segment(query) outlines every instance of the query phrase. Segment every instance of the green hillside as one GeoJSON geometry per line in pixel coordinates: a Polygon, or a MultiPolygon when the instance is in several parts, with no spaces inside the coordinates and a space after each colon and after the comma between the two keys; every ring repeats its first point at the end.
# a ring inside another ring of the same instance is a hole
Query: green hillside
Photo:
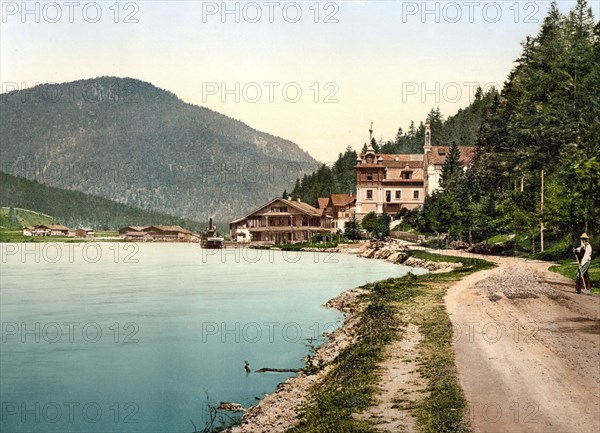
{"type": "Polygon", "coordinates": [[[118,203],[104,198],[78,192],[51,187],[42,184],[0,172],[0,204],[3,208],[0,214],[0,226],[11,227],[56,222],[71,227],[91,227],[97,230],[114,230],[127,225],[179,225],[193,231],[200,231],[205,227],[206,223],[178,217],[162,213],[149,211],[118,203]],[[10,207],[14,208],[13,213],[9,218],[10,207]],[[15,208],[33,210],[29,211],[14,210],[15,208]]]}
{"type": "Polygon", "coordinates": [[[28,226],[33,226],[41,224],[56,224],[57,222],[54,217],[41,213],[25,209],[9,207],[2,207],[0,210],[0,228],[12,228],[16,229],[28,226]]]}

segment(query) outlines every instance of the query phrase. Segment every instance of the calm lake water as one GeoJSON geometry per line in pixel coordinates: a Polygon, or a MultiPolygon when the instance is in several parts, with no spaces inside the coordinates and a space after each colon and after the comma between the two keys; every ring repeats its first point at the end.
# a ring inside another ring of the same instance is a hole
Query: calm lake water
{"type": "Polygon", "coordinates": [[[291,374],[244,372],[245,359],[253,371],[260,368],[302,368],[310,340],[341,325],[342,314],[321,305],[345,290],[369,282],[405,274],[411,269],[382,261],[362,259],[351,255],[250,250],[203,250],[192,244],[129,244],[96,243],[90,244],[1,244],[0,313],[2,324],[0,367],[1,432],[194,432],[191,419],[201,431],[206,419],[207,403],[236,402],[248,407],[291,374]]]}

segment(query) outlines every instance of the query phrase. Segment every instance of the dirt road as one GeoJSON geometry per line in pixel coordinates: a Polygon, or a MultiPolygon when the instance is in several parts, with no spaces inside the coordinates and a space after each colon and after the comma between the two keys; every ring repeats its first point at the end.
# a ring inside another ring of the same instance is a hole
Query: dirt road
{"type": "Polygon", "coordinates": [[[459,379],[469,403],[471,423],[475,432],[505,433],[516,432],[596,433],[600,431],[600,298],[589,294],[576,295],[573,282],[548,270],[549,263],[507,258],[480,257],[498,264],[498,268],[473,274],[458,282],[449,289],[445,301],[455,332],[454,343],[459,379]]]}

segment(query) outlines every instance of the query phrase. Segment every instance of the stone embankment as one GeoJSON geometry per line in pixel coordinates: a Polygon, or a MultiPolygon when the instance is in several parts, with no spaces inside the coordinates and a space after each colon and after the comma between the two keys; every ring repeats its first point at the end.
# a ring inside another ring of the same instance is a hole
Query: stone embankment
{"type": "Polygon", "coordinates": [[[433,273],[449,272],[458,267],[462,267],[462,263],[447,262],[439,261],[431,261],[410,256],[409,250],[410,244],[400,240],[393,239],[388,241],[372,241],[366,242],[358,247],[354,246],[342,246],[338,247],[339,251],[347,253],[356,254],[361,257],[366,258],[381,259],[389,262],[406,266],[426,269],[433,273]]]}

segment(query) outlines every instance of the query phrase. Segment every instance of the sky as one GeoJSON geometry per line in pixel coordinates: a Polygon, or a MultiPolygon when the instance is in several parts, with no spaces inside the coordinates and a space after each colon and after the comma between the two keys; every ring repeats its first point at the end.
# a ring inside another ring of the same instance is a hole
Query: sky
{"type": "MultiPolygon", "coordinates": [[[[136,77],[174,93],[184,101],[209,108],[239,120],[259,130],[291,140],[322,162],[332,162],[348,145],[359,150],[368,139],[370,121],[377,139],[392,140],[400,126],[406,131],[411,121],[422,122],[432,108],[439,107],[446,118],[471,103],[476,85],[501,87],[521,52],[521,42],[529,35],[536,35],[551,3],[547,1],[256,1],[168,1],[83,1],[29,2],[0,0],[0,80],[3,92],[44,83],[62,83],[101,76],[136,77]]],[[[558,1],[559,9],[566,14],[575,1],[558,1]]],[[[599,15],[599,1],[590,1],[596,20],[599,15]]]]}

